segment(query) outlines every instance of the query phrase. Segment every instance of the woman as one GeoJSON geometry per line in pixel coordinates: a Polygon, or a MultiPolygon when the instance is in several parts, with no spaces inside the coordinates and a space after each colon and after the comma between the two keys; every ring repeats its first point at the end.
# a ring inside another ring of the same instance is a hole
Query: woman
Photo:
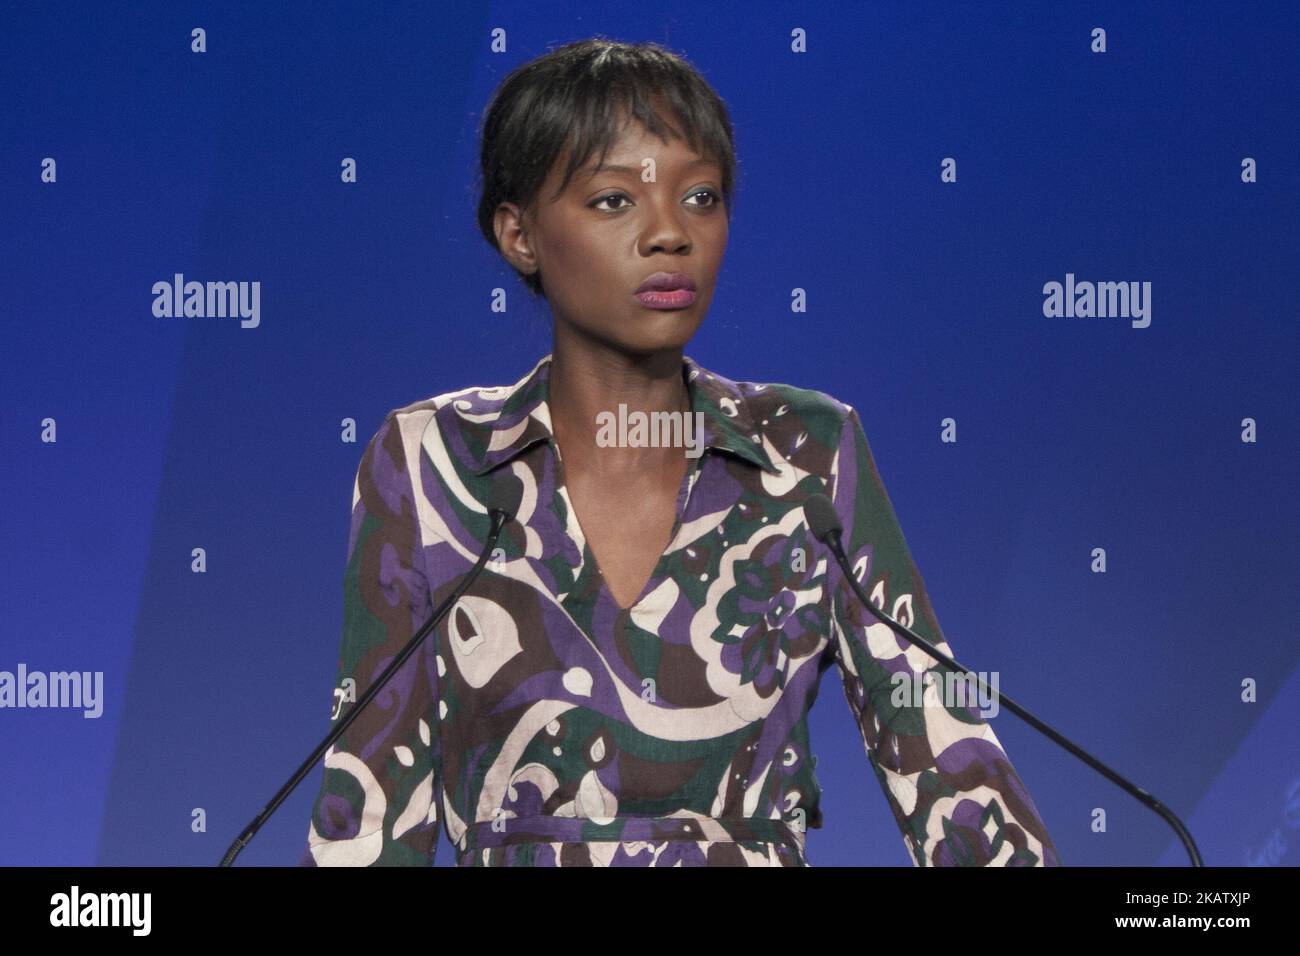
{"type": "Polygon", "coordinates": [[[806,719],[824,671],[836,665],[871,763],[916,865],[1056,865],[1060,861],[1036,809],[991,729],[973,709],[940,703],[932,686],[920,706],[895,700],[893,674],[920,675],[936,663],[862,609],[828,550],[808,532],[802,505],[812,493],[828,494],[838,511],[851,564],[876,605],[950,654],[899,528],[855,410],[820,391],[731,380],[701,367],[683,352],[708,309],[726,244],[735,164],[727,109],[693,68],[657,46],[591,40],[568,45],[518,69],[506,79],[484,115],[480,223],[483,233],[553,313],[555,346],[513,386],[461,388],[390,412],[362,456],[355,485],[335,715],[355,700],[473,567],[490,526],[484,503],[495,474],[509,470],[524,482],[524,501],[500,539],[501,552],[327,756],[303,865],[430,865],[442,824],[463,865],[806,865],[804,831],[822,824],[806,719]],[[642,412],[681,428],[662,434],[635,430],[642,412]]]}

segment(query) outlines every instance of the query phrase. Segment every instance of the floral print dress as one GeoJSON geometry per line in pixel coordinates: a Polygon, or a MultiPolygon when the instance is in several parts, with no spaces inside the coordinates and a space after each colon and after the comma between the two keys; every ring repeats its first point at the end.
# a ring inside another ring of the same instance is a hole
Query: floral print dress
{"type": "Polygon", "coordinates": [[[1040,866],[1061,864],[1042,819],[989,724],[972,707],[944,705],[931,685],[921,703],[896,700],[894,674],[942,676],[943,668],[862,608],[828,549],[809,532],[802,504],[816,492],[833,500],[852,570],[877,607],[951,655],[891,506],[855,409],[817,390],[729,380],[682,356],[695,430],[669,545],[633,606],[622,609],[605,583],[570,502],[547,402],[551,354],[511,387],[468,387],[391,411],[368,443],[355,476],[344,593],[344,621],[331,720],[353,704],[475,565],[490,526],[485,505],[494,476],[505,469],[522,479],[525,497],[480,576],[326,755],[301,865],[432,865],[440,826],[447,834],[459,865],[607,866],[806,865],[805,833],[823,823],[806,719],[825,671],[835,668],[867,756],[916,866],[1040,866]]]}

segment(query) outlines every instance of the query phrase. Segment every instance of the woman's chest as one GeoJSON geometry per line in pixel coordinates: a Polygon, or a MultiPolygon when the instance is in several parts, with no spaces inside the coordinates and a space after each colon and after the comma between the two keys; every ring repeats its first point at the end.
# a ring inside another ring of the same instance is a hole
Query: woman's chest
{"type": "MultiPolygon", "coordinates": [[[[559,701],[636,725],[646,732],[687,738],[729,733],[773,711],[785,693],[806,691],[829,636],[828,557],[808,530],[800,496],[772,497],[752,478],[752,467],[707,456],[683,474],[670,512],[661,499],[646,527],[662,526],[662,551],[642,539],[645,530],[635,522],[579,521],[561,474],[544,467],[530,471],[525,504],[502,536],[500,554],[460,596],[437,631],[446,709],[493,723],[499,733],[523,708],[540,701],[559,701]],[[620,597],[632,580],[637,598],[626,607],[620,597]],[[610,584],[611,566],[624,576],[610,584]]],[[[474,561],[468,549],[434,548],[427,552],[434,602],[442,601],[462,584],[474,561]]]]}
{"type": "Polygon", "coordinates": [[[574,520],[565,526],[576,548],[584,554],[599,582],[619,609],[630,609],[639,602],[673,537],[688,504],[693,462],[683,458],[671,459],[665,467],[649,469],[649,474],[604,475],[570,466],[564,472],[556,504],[558,509],[571,509],[574,520]]]}

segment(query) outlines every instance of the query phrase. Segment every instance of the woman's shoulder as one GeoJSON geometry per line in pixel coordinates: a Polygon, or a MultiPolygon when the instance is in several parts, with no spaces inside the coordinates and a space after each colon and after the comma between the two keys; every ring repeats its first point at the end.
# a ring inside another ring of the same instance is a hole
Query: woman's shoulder
{"type": "Polygon", "coordinates": [[[787,428],[792,421],[799,421],[809,433],[823,434],[838,431],[853,410],[852,406],[824,390],[809,386],[803,386],[781,381],[760,381],[731,379],[717,372],[701,369],[697,381],[704,381],[706,389],[712,390],[713,397],[725,407],[728,399],[746,408],[750,417],[758,424],[771,423],[780,417],[787,428]]]}
{"type": "MultiPolygon", "coordinates": [[[[393,448],[401,447],[408,463],[414,464],[424,454],[432,463],[435,471],[467,470],[478,473],[488,456],[497,453],[503,439],[494,433],[501,431],[513,440],[524,440],[514,433],[523,432],[525,420],[535,416],[541,395],[538,362],[528,374],[513,384],[486,384],[457,387],[389,409],[375,434],[375,440],[387,440],[393,448]]],[[[539,426],[532,425],[531,437],[539,426]]]]}
{"type": "Polygon", "coordinates": [[[478,418],[499,412],[506,400],[516,387],[517,386],[484,384],[459,387],[416,400],[404,405],[391,408],[384,417],[385,423],[394,422],[400,424],[403,430],[426,427],[434,418],[453,414],[470,418],[478,418]]]}
{"type": "Polygon", "coordinates": [[[448,390],[391,410],[387,417],[421,421],[425,424],[434,417],[446,418],[453,415],[462,419],[476,421],[490,420],[502,412],[512,397],[518,395],[514,404],[519,404],[533,396],[542,397],[542,367],[550,358],[549,354],[535,362],[531,370],[513,384],[484,384],[464,386],[448,390]]]}

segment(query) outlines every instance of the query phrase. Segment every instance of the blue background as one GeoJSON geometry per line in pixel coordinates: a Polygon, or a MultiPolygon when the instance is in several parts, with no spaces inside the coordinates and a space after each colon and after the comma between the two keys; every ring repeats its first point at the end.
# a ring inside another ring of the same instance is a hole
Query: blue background
{"type": "MultiPolygon", "coordinates": [[[[161,3],[9,6],[0,25],[0,279],[4,312],[0,420],[0,669],[104,671],[106,712],[94,721],[73,710],[0,710],[0,864],[212,864],[326,732],[338,646],[352,481],[363,447],[389,409],[456,388],[516,382],[550,346],[550,319],[476,230],[477,122],[494,88],[513,67],[567,41],[593,35],[662,42],[690,59],[730,106],[741,164],[729,246],[709,315],[686,354],[731,378],[815,387],[855,406],[954,655],[972,669],[1000,671],[1001,690],[1155,794],[1186,820],[1208,863],[1300,862],[1296,355],[1300,189],[1300,7],[1293,3],[708,4],[670,2],[621,6],[514,3],[436,5],[161,3]],[[154,318],[151,285],[177,272],[201,281],[261,281],[261,327],[244,330],[237,319],[154,318]],[[1044,318],[1042,286],[1077,279],[1152,282],[1152,325],[1137,330],[1124,318],[1044,318]],[[340,182],[342,157],[358,159],[359,182],[340,182]],[[207,549],[208,573],[190,573],[193,547],[207,549]],[[489,311],[494,287],[509,291],[508,313],[489,311]],[[942,158],[958,160],[958,182],[939,181],[942,158]],[[57,444],[39,441],[44,417],[58,420],[57,444]],[[206,28],[208,52],[190,52],[192,27],[206,28]],[[45,156],[58,160],[57,184],[39,181],[45,156]],[[1090,573],[1092,548],[1106,548],[1108,572],[1090,573]],[[957,419],[958,443],[939,441],[943,418],[957,419]],[[1240,701],[1242,679],[1258,680],[1259,702],[1240,701]],[[1095,26],[1107,29],[1108,52],[1089,52],[1095,26]],[[338,438],[345,417],[358,421],[358,444],[338,438]],[[1240,181],[1245,156],[1257,159],[1259,182],[1240,181]],[[791,289],[807,290],[808,312],[790,311],[791,289]],[[1258,443],[1240,441],[1244,417],[1258,422],[1258,443]],[[492,29],[506,30],[508,52],[490,52],[492,29]],[[790,51],[794,28],[807,30],[808,53],[790,51]],[[206,810],[207,832],[191,832],[193,808],[206,810]]],[[[1184,864],[1182,847],[1156,815],[1004,711],[993,723],[1068,865],[1184,864]],[[1093,808],[1107,811],[1106,833],[1091,830],[1093,808]]],[[[910,865],[833,670],[811,717],[826,826],[809,834],[812,864],[910,865]]],[[[319,766],[240,857],[240,865],[292,865],[304,848],[319,766]]],[[[455,861],[444,834],[437,865],[455,861]]]]}

